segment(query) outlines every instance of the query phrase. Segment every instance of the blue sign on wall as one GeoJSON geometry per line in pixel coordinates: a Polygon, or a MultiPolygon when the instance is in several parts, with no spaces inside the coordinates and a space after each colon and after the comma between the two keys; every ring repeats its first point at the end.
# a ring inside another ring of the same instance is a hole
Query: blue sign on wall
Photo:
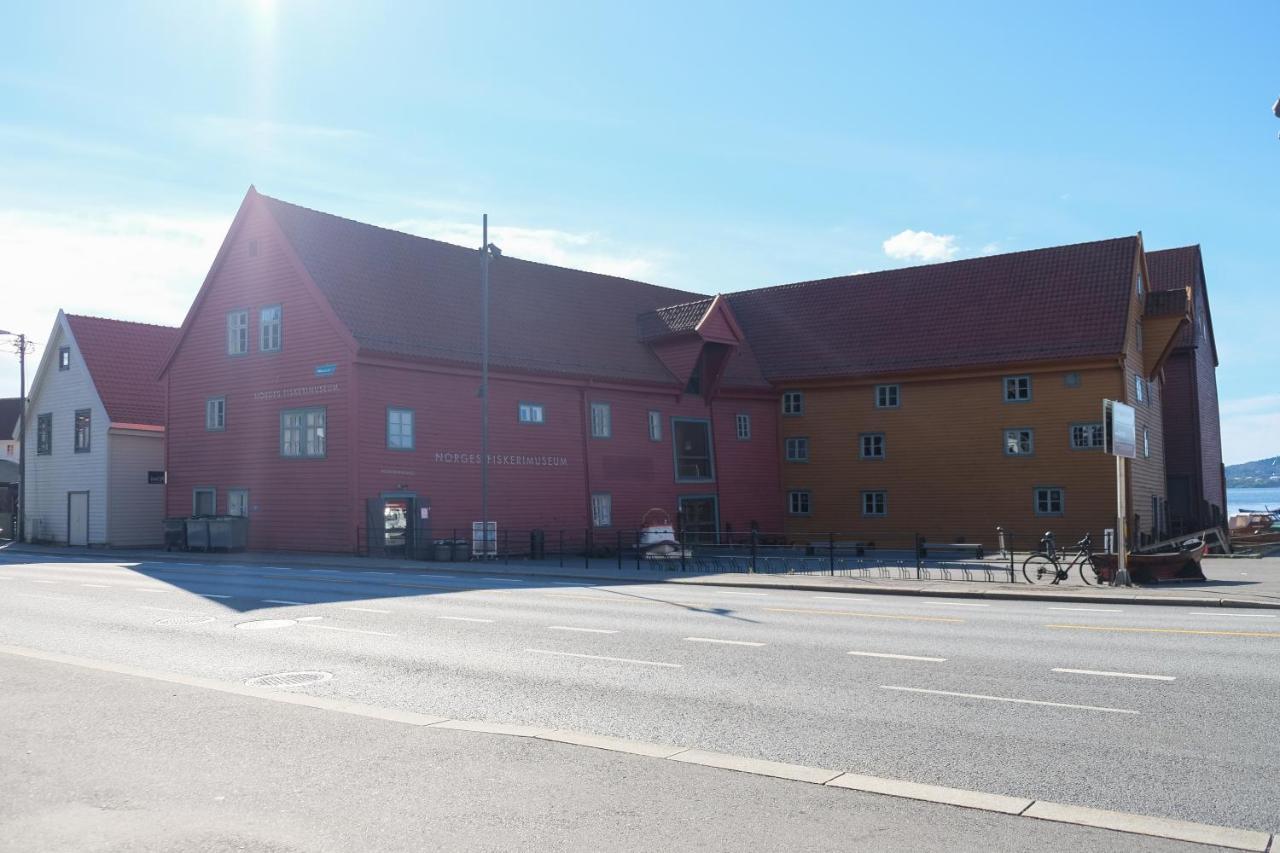
{"type": "Polygon", "coordinates": [[[328,376],[333,375],[336,371],[337,364],[325,364],[323,365],[317,365],[314,370],[316,376],[328,376]]]}

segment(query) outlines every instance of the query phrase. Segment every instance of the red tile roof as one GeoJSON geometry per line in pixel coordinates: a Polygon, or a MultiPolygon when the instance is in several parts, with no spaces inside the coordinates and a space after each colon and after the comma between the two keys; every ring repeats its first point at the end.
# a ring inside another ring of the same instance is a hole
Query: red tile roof
{"type": "Polygon", "coordinates": [[[768,378],[775,381],[832,376],[860,377],[903,372],[1119,355],[1123,350],[1131,280],[1140,240],[1135,236],[772,287],[729,295],[730,304],[768,378]]]}
{"type": "MultiPolygon", "coordinates": [[[[480,358],[480,260],[478,251],[349,220],[259,195],[309,274],[363,350],[474,365],[480,358]]],[[[663,307],[703,300],[704,296],[627,279],[522,260],[504,255],[490,264],[491,363],[496,367],[671,384],[672,376],[637,334],[637,316],[663,307]]],[[[724,386],[768,387],[748,347],[740,347],[728,369],[724,386]]]]}
{"type": "Polygon", "coordinates": [[[163,386],[155,379],[178,335],[178,328],[68,314],[66,319],[110,419],[114,423],[165,425],[165,401],[163,386]]]}

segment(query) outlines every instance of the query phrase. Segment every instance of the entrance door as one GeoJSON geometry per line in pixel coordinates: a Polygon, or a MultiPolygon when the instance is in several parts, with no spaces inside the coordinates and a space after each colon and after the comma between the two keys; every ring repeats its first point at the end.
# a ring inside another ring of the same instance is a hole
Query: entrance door
{"type": "Polygon", "coordinates": [[[68,492],[68,544],[72,546],[88,546],[89,512],[88,508],[89,492],[68,492]]]}
{"type": "Polygon", "coordinates": [[[714,544],[718,542],[718,511],[717,498],[712,496],[679,497],[679,512],[681,520],[682,540],[685,544],[714,544]]]}
{"type": "Polygon", "coordinates": [[[242,489],[232,489],[227,492],[227,514],[230,516],[238,516],[243,517],[248,515],[248,490],[242,489]]]}
{"type": "Polygon", "coordinates": [[[383,498],[383,544],[387,555],[408,557],[413,554],[413,544],[415,503],[414,498],[406,496],[389,496],[383,498]]]}

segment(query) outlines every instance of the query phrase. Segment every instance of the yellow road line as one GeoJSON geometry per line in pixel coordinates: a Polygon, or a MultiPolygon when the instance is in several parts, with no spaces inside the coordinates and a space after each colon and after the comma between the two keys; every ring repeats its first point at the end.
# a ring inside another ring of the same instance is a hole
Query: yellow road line
{"type": "Polygon", "coordinates": [[[1249,632],[1179,629],[1096,626],[1059,624],[1049,624],[1044,627],[1055,629],[1071,629],[1095,631],[1176,634],[1238,637],[1270,638],[1280,638],[1280,633],[1274,632],[1249,632]]]}
{"type": "Polygon", "coordinates": [[[791,613],[803,613],[823,615],[832,615],[876,619],[956,623],[961,623],[966,621],[958,618],[940,617],[931,617],[896,615],[847,611],[814,609],[768,608],[762,608],[768,612],[791,613]]]}

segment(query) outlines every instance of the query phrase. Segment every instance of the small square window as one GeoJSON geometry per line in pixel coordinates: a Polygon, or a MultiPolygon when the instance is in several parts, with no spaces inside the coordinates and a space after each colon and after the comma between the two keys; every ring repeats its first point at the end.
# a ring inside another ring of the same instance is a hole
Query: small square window
{"type": "Polygon", "coordinates": [[[1025,402],[1031,400],[1031,377],[1025,376],[1013,376],[1004,378],[1004,401],[1009,402],[1025,402]]]}
{"type": "Polygon", "coordinates": [[[591,495],[592,517],[593,526],[598,527],[611,527],[611,494],[605,493],[596,493],[591,495]]]}
{"type": "Polygon", "coordinates": [[[866,491],[862,493],[863,516],[870,517],[881,517],[887,515],[887,493],[883,491],[866,491]]]}
{"type": "Polygon", "coordinates": [[[220,431],[224,430],[226,425],[225,421],[226,407],[225,397],[217,397],[206,400],[206,431],[220,431]]]}
{"type": "Polygon", "coordinates": [[[405,450],[414,450],[414,411],[404,408],[387,408],[387,445],[388,449],[405,450]]]}
{"type": "Polygon", "coordinates": [[[216,490],[209,488],[197,488],[193,490],[193,511],[192,515],[196,517],[204,517],[216,515],[216,490]]]}
{"type": "Polygon", "coordinates": [[[1034,510],[1036,515],[1047,516],[1053,516],[1062,515],[1064,510],[1064,490],[1057,487],[1037,487],[1034,491],[1034,510]]]}
{"type": "Polygon", "coordinates": [[[1085,424],[1072,424],[1071,429],[1071,448],[1081,450],[1104,449],[1105,433],[1102,423],[1087,423],[1085,424]]]}
{"type": "Polygon", "coordinates": [[[802,391],[788,391],[783,393],[782,407],[783,405],[783,414],[789,416],[798,416],[804,414],[804,403],[802,391]]]}
{"type": "Polygon", "coordinates": [[[540,424],[544,423],[544,408],[542,404],[520,402],[518,405],[518,419],[520,423],[527,424],[540,424]]]}
{"type": "Polygon", "coordinates": [[[811,514],[811,496],[810,491],[798,490],[788,492],[788,511],[790,515],[807,515],[811,514]]]}
{"type": "Polygon", "coordinates": [[[861,458],[868,459],[883,459],[885,456],[885,436],[881,433],[865,433],[860,436],[860,452],[861,458]]]}
{"type": "Polygon", "coordinates": [[[609,403],[590,403],[591,423],[591,433],[593,438],[611,438],[611,409],[609,403]]]}
{"type": "Polygon", "coordinates": [[[740,413],[736,415],[736,435],[739,440],[747,440],[751,438],[751,423],[750,414],[740,413]]]}
{"type": "Polygon", "coordinates": [[[662,441],[662,417],[660,411],[648,411],[648,433],[651,441],[662,441]]]}
{"type": "Polygon", "coordinates": [[[900,390],[900,386],[896,384],[890,385],[880,385],[876,386],[876,392],[875,403],[877,408],[896,408],[899,406],[900,390]]]}
{"type": "Polygon", "coordinates": [[[788,437],[785,441],[785,457],[788,462],[807,462],[809,458],[808,437],[788,437]]]}
{"type": "Polygon", "coordinates": [[[66,371],[70,369],[70,346],[61,346],[58,351],[58,369],[61,371],[66,371]]]}
{"type": "Polygon", "coordinates": [[[1015,456],[1025,456],[1032,455],[1034,448],[1033,430],[1025,428],[1005,429],[1004,436],[1004,451],[1006,455],[1015,456]]]}
{"type": "Polygon", "coordinates": [[[1064,386],[1070,388],[1077,388],[1081,386],[1081,375],[1077,372],[1068,372],[1064,378],[1064,386]]]}

